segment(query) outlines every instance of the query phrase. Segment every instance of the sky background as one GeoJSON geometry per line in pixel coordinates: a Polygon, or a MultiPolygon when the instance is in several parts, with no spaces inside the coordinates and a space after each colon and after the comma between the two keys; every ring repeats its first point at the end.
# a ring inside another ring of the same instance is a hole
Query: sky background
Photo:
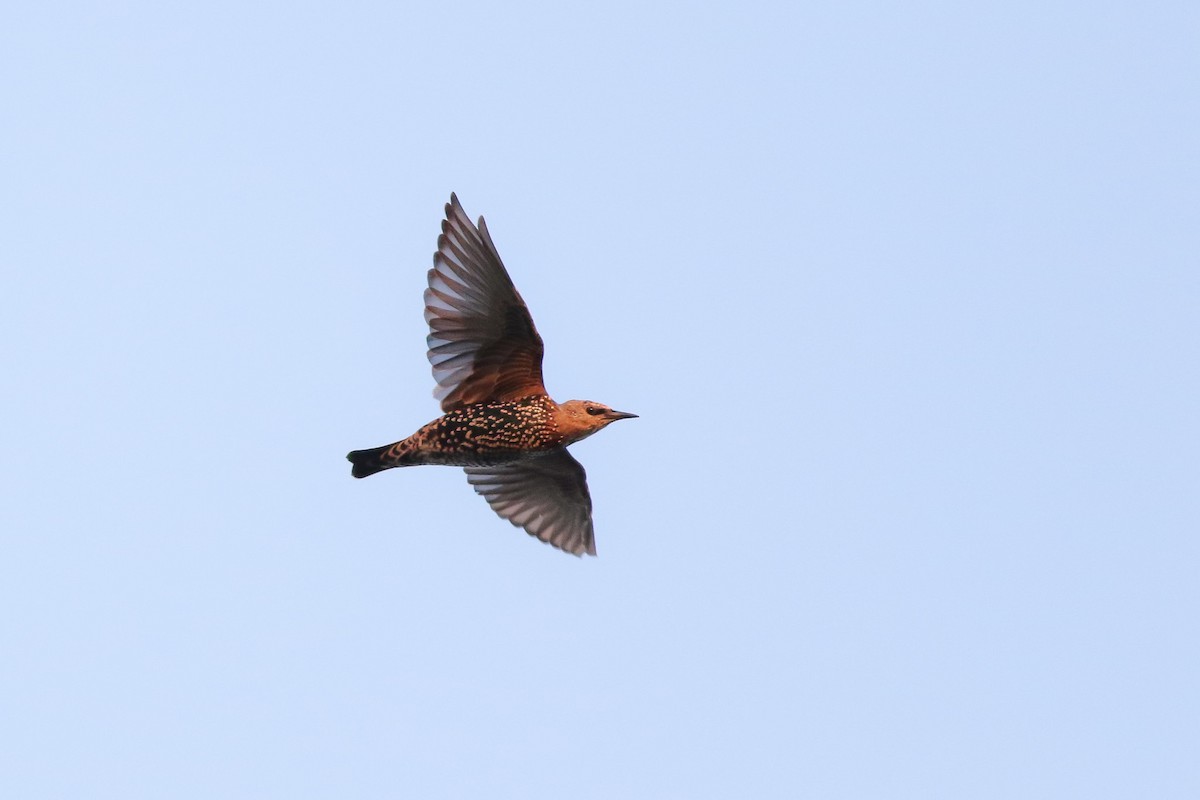
{"type": "Polygon", "coordinates": [[[0,348],[5,382],[0,543],[0,796],[7,798],[1194,798],[1200,796],[1200,421],[1200,8],[1194,3],[231,3],[44,3],[13,4],[0,15],[0,348]],[[572,448],[589,473],[600,558],[577,560],[546,547],[494,516],[457,469],[405,469],[354,482],[344,453],[401,438],[436,416],[420,298],[449,192],[483,216],[546,342],[545,382],[556,399],[588,398],[641,414],[572,448]]]}

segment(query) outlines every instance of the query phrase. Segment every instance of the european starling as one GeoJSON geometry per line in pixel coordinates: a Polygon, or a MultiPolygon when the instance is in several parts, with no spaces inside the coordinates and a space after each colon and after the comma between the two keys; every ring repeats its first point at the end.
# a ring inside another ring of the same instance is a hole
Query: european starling
{"type": "Polygon", "coordinates": [[[482,216],[474,226],[452,193],[424,295],[425,317],[430,327],[427,352],[437,386],[434,392],[444,414],[407,438],[385,446],[348,453],[355,479],[395,467],[434,464],[464,467],[468,481],[499,515],[537,538],[573,555],[596,554],[589,492],[584,469],[565,448],[618,420],[637,417],[596,402],[573,400],[560,404],[549,398],[542,379],[543,342],[492,241],[482,216]]]}

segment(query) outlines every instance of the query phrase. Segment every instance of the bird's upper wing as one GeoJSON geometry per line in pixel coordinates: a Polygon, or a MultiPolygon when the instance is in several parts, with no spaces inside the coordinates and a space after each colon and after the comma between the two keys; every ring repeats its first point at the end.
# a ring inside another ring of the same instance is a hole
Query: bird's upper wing
{"type": "Polygon", "coordinates": [[[525,304],[513,284],[490,237],[482,216],[476,228],[467,216],[456,196],[452,194],[442,229],[424,297],[426,320],[429,324],[428,354],[436,384],[435,394],[444,412],[479,402],[513,400],[535,394],[546,394],[542,377],[543,344],[525,304]]]}
{"type": "Polygon", "coordinates": [[[564,448],[537,457],[493,467],[466,467],[465,472],[475,491],[483,496],[497,514],[541,540],[574,555],[596,555],[593,525],[591,515],[592,505],[586,482],[585,470],[564,448]]]}

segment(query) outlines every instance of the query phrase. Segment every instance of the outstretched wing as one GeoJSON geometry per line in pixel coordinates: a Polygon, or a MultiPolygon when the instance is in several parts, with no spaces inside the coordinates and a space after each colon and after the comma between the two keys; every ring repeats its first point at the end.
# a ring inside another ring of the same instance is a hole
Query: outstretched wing
{"type": "Polygon", "coordinates": [[[428,353],[437,387],[434,393],[444,413],[474,403],[520,399],[535,394],[546,394],[542,377],[543,344],[527,308],[506,271],[481,216],[477,228],[467,216],[455,195],[451,195],[442,229],[424,297],[426,320],[429,324],[428,353]]]}
{"type": "Polygon", "coordinates": [[[496,513],[516,526],[524,528],[529,534],[566,552],[579,556],[585,554],[596,555],[592,517],[592,505],[586,482],[585,469],[564,449],[558,449],[538,457],[493,467],[465,467],[468,480],[478,493],[483,496],[496,513]]]}

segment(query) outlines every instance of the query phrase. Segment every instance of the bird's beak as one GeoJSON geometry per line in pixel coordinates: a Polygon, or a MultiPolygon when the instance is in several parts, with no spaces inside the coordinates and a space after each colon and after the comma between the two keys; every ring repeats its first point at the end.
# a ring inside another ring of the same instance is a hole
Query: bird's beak
{"type": "Polygon", "coordinates": [[[638,418],[638,415],[632,413],[616,411],[614,410],[609,412],[608,416],[613,420],[638,418]]]}

